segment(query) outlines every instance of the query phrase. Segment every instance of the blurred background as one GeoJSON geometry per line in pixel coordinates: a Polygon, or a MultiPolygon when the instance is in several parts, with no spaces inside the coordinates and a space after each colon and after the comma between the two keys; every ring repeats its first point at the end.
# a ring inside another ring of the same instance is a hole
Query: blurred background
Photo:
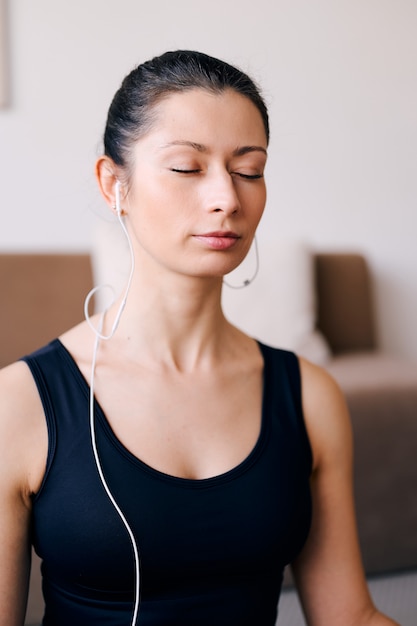
{"type": "Polygon", "coordinates": [[[417,3],[413,0],[235,0],[200,3],[188,0],[141,2],[137,0],[73,0],[69,3],[55,0],[6,0],[7,39],[2,41],[7,53],[8,104],[0,109],[0,252],[89,251],[94,227],[106,211],[97,191],[93,173],[110,101],[125,74],[137,64],[168,49],[193,48],[218,56],[248,71],[261,86],[270,109],[272,135],[267,176],[269,195],[259,240],[274,237],[296,237],[307,241],[317,250],[356,250],[365,254],[372,270],[381,347],[417,362],[417,172],[417,3]]]}

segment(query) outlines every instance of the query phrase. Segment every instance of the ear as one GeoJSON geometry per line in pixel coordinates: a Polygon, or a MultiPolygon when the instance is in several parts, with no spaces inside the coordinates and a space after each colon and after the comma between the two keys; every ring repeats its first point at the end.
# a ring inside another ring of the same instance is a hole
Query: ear
{"type": "Polygon", "coordinates": [[[118,179],[117,173],[117,169],[113,161],[108,157],[104,155],[97,160],[95,170],[96,177],[100,191],[103,197],[113,211],[117,200],[116,199],[115,186],[118,179]]]}

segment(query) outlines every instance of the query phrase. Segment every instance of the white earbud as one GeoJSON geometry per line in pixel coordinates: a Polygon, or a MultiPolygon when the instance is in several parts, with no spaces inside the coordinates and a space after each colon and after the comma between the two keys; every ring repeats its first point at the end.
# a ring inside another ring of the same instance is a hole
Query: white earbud
{"type": "MultiPolygon", "coordinates": [[[[93,325],[88,311],[91,298],[98,290],[104,287],[109,287],[109,285],[100,285],[93,288],[87,296],[84,305],[85,318],[88,324],[95,334],[98,339],[107,340],[111,339],[116,331],[122,314],[125,307],[131,284],[135,268],[135,263],[134,252],[130,236],[123,219],[123,213],[120,200],[120,192],[121,184],[119,180],[116,180],[115,189],[115,207],[117,218],[126,238],[129,248],[131,264],[130,272],[124,294],[109,334],[106,335],[102,333],[101,327],[97,328],[93,325]]],[[[114,303],[114,298],[104,312],[103,315],[105,315],[108,308],[114,303]]],[[[114,292],[114,289],[110,285],[110,289],[114,292]]]]}

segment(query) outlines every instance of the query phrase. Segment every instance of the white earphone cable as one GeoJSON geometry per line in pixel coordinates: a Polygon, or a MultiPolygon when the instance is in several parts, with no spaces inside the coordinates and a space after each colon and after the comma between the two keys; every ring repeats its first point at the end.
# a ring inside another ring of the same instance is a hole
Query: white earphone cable
{"type": "MultiPolygon", "coordinates": [[[[90,426],[91,440],[96,467],[102,484],[112,504],[122,521],[129,535],[134,554],[135,570],[135,597],[134,608],[131,626],[136,625],[139,608],[140,592],[140,561],[139,552],[133,532],[125,516],[116,501],[108,485],[104,475],[97,447],[94,414],[95,416],[94,405],[94,379],[97,356],[100,340],[99,334],[97,332],[94,347],[91,370],[90,397],[90,426]]],[[[103,322],[104,313],[101,320],[103,322]]]]}
{"type": "MultiPolygon", "coordinates": [[[[123,298],[115,318],[109,334],[107,335],[102,334],[101,329],[97,329],[92,322],[89,312],[89,304],[93,295],[99,290],[105,287],[109,287],[114,293],[114,289],[109,285],[100,285],[93,288],[88,294],[84,303],[84,312],[85,318],[89,326],[100,339],[107,340],[112,338],[118,326],[122,314],[126,304],[127,298],[131,285],[135,268],[135,261],[133,249],[129,234],[122,218],[120,211],[118,211],[117,214],[118,219],[126,238],[128,242],[130,255],[131,267],[123,298]]],[[[114,297],[113,299],[108,308],[114,303],[114,297]]]]}
{"type": "Polygon", "coordinates": [[[107,336],[103,334],[103,328],[104,320],[107,309],[101,315],[98,328],[95,327],[91,320],[88,309],[91,298],[102,286],[97,286],[90,291],[85,300],[84,307],[85,318],[89,326],[95,334],[95,339],[91,367],[90,395],[89,400],[89,412],[91,441],[95,463],[99,476],[100,480],[107,495],[125,527],[128,533],[134,553],[135,578],[134,605],[131,626],[136,626],[138,616],[140,601],[140,560],[138,547],[132,530],[124,514],[115,499],[111,491],[105,478],[100,459],[97,446],[95,425],[94,384],[97,356],[100,343],[100,340],[108,340],[112,338],[117,328],[127,300],[135,268],[135,261],[133,247],[126,227],[122,219],[122,212],[120,206],[120,184],[117,180],[116,187],[116,207],[117,217],[128,242],[130,254],[131,266],[129,276],[124,294],[110,332],[107,336]]]}

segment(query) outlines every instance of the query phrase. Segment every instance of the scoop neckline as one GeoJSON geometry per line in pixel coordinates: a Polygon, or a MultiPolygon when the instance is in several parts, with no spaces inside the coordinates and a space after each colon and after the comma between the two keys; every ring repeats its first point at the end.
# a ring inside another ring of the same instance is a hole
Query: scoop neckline
{"type": "MultiPolygon", "coordinates": [[[[205,478],[187,478],[166,473],[151,466],[132,453],[120,440],[114,432],[106,416],[105,412],[96,398],[94,397],[95,416],[105,435],[112,445],[122,456],[139,469],[156,479],[190,488],[208,488],[232,480],[244,473],[255,463],[262,451],[267,438],[268,422],[266,418],[269,392],[269,372],[267,354],[267,346],[255,339],[263,360],[263,386],[261,400],[261,420],[259,432],[253,447],[243,460],[228,470],[219,474],[205,478]]],[[[85,397],[89,400],[90,392],[90,386],[71,353],[58,337],[55,341],[71,367],[73,373],[85,397]]]]}

